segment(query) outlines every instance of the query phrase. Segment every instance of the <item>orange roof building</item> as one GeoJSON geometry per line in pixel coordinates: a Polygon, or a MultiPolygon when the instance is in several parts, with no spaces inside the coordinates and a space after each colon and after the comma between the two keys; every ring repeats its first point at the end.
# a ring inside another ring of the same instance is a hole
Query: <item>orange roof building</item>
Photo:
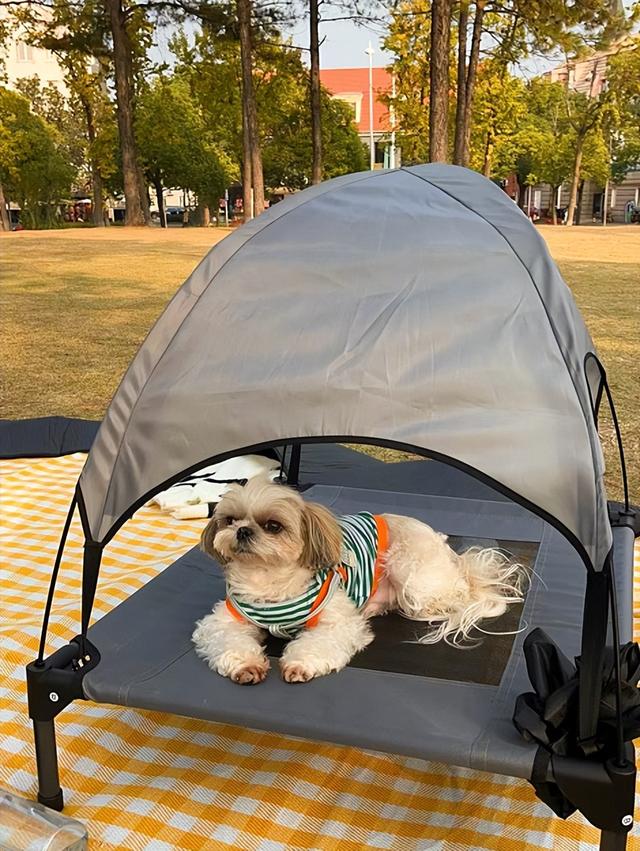
{"type": "MultiPolygon", "coordinates": [[[[370,132],[369,87],[369,67],[353,68],[320,69],[321,82],[334,98],[342,100],[350,106],[353,112],[354,123],[363,142],[368,145],[370,132]]],[[[373,105],[373,128],[376,168],[388,167],[392,164],[391,141],[392,123],[388,108],[384,101],[384,97],[390,95],[392,90],[392,74],[384,67],[374,67],[372,73],[373,105]]],[[[399,165],[399,153],[396,149],[395,166],[399,165]]]]}

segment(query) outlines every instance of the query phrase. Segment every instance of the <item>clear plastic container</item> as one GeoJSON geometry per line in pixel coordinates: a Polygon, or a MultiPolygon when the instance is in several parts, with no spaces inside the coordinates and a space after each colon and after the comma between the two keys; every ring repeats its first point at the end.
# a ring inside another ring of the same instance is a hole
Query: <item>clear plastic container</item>
{"type": "Polygon", "coordinates": [[[88,834],[84,825],[44,806],[0,790],[0,851],[83,851],[88,848],[88,834]]]}

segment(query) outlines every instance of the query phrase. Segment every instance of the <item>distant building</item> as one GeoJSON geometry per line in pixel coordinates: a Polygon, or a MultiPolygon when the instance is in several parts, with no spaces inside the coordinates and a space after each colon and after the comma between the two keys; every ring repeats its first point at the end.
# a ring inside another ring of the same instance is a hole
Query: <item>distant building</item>
{"type": "MultiPolygon", "coordinates": [[[[321,69],[320,74],[321,83],[335,98],[345,102],[351,108],[354,122],[361,140],[369,147],[371,126],[370,115],[369,68],[355,68],[321,69]]],[[[392,75],[385,67],[374,67],[372,75],[373,111],[372,121],[376,168],[389,168],[392,164],[392,123],[388,108],[383,99],[392,93],[392,75]]],[[[397,168],[400,164],[400,150],[396,148],[394,164],[397,168]]]]}
{"type": "MultiPolygon", "coordinates": [[[[628,38],[609,49],[595,53],[590,56],[564,63],[546,73],[544,77],[551,81],[566,84],[572,89],[588,96],[598,97],[607,86],[607,67],[609,58],[637,42],[632,38],[628,38]]],[[[640,162],[636,168],[629,171],[619,185],[610,184],[608,191],[606,208],[608,217],[615,222],[623,223],[628,220],[630,206],[640,207],[640,162]]],[[[581,188],[576,216],[580,223],[602,221],[605,187],[589,180],[585,180],[581,188]]],[[[540,211],[550,211],[553,203],[558,208],[566,208],[569,202],[570,186],[566,184],[559,188],[555,198],[551,198],[550,186],[541,184],[530,189],[530,206],[540,211]]]]}
{"type": "MultiPolygon", "coordinates": [[[[47,50],[41,49],[28,44],[23,39],[23,35],[19,27],[14,29],[10,36],[4,44],[0,45],[0,65],[4,71],[9,88],[15,88],[16,82],[22,78],[38,77],[43,87],[52,82],[61,92],[66,93],[66,86],[64,80],[64,72],[53,53],[47,50]]],[[[0,19],[6,19],[9,15],[8,11],[0,6],[0,19]]]]}

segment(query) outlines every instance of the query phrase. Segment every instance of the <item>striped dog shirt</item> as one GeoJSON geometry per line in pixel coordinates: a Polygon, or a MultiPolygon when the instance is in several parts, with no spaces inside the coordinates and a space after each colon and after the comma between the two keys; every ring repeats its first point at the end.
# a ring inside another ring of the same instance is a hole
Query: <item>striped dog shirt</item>
{"type": "Polygon", "coordinates": [[[381,558],[388,545],[388,531],[386,522],[383,517],[364,512],[340,517],[338,521],[342,531],[341,564],[319,570],[314,575],[307,589],[296,597],[282,602],[251,604],[240,600],[229,592],[226,601],[227,608],[236,619],[250,622],[269,631],[272,635],[283,638],[293,638],[305,627],[316,626],[322,612],[332,598],[337,588],[343,588],[359,610],[363,607],[376,590],[381,568],[381,558]]]}

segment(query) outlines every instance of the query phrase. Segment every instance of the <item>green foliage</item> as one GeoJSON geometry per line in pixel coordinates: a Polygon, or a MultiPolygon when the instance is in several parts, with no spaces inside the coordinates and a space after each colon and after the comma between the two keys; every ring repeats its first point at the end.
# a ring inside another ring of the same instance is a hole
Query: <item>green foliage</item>
{"type": "Polygon", "coordinates": [[[70,5],[66,0],[52,0],[45,18],[37,4],[29,4],[17,8],[13,13],[29,43],[52,52],[63,70],[67,94],[63,95],[54,85],[42,87],[37,77],[19,81],[19,88],[30,101],[35,112],[54,125],[60,133],[70,162],[76,167],[78,184],[90,183],[93,164],[109,188],[119,189],[121,185],[118,161],[118,138],[114,104],[109,97],[108,80],[112,70],[108,42],[108,28],[103,3],[99,0],[85,0],[70,5]]]}
{"type": "Polygon", "coordinates": [[[88,171],[86,159],[86,133],[80,105],[76,98],[67,99],[55,84],[51,83],[43,86],[38,76],[19,79],[14,87],[30,102],[32,111],[57,130],[61,150],[64,154],[67,162],[74,170],[74,182],[85,183],[88,179],[88,171]]]}
{"type": "MultiPolygon", "coordinates": [[[[607,68],[608,90],[612,112],[615,116],[615,125],[611,129],[612,167],[613,179],[617,182],[621,181],[628,170],[640,165],[640,39],[637,38],[610,60],[607,68]]],[[[640,4],[636,7],[640,14],[640,4]]]]}
{"type": "Polygon", "coordinates": [[[0,88],[0,181],[3,185],[6,197],[20,205],[23,221],[33,227],[50,226],[55,222],[57,216],[56,203],[68,193],[73,179],[73,167],[67,162],[59,134],[53,126],[31,111],[29,101],[20,95],[5,88],[0,88]]]}
{"type": "Polygon", "coordinates": [[[237,174],[229,160],[219,149],[211,132],[203,118],[185,80],[180,78],[157,79],[139,98],[136,121],[136,134],[144,169],[149,181],[167,187],[176,187],[193,191],[202,205],[215,206],[227,185],[237,174]]]}
{"type": "Polygon", "coordinates": [[[503,178],[515,171],[518,156],[521,151],[521,133],[519,129],[527,116],[526,89],[522,80],[511,75],[502,64],[496,61],[487,61],[479,67],[475,94],[474,117],[472,128],[470,150],[470,167],[482,172],[489,155],[488,165],[492,177],[503,178]]]}
{"type": "Polygon", "coordinates": [[[539,78],[531,81],[526,88],[526,108],[527,120],[519,135],[519,163],[522,170],[525,163],[529,170],[523,182],[527,184],[545,183],[557,187],[567,180],[571,173],[574,151],[574,137],[569,124],[565,108],[565,92],[562,84],[539,78]]]}
{"type": "MultiPolygon", "coordinates": [[[[569,55],[575,55],[587,49],[602,47],[621,37],[632,25],[610,0],[584,0],[568,3],[564,0],[486,0],[482,27],[481,54],[472,118],[472,140],[471,163],[474,168],[485,168],[486,155],[490,154],[493,175],[498,177],[515,167],[521,154],[518,135],[512,128],[523,119],[524,90],[508,70],[532,54],[545,54],[559,49],[569,55]]],[[[430,36],[431,0],[397,0],[392,7],[389,31],[384,47],[394,55],[393,70],[396,76],[397,95],[394,102],[404,163],[422,162],[428,159],[430,36]]],[[[451,29],[450,77],[455,83],[457,71],[457,11],[451,29]]],[[[467,51],[478,4],[471,1],[467,51]]],[[[452,90],[449,123],[453,124],[454,96],[452,90]]]]}
{"type": "MultiPolygon", "coordinates": [[[[254,57],[254,81],[260,130],[265,182],[268,187],[302,188],[309,182],[312,159],[308,72],[297,52],[280,43],[260,43],[256,45],[254,57]]],[[[205,30],[190,45],[184,34],[173,40],[172,47],[177,59],[176,76],[185,81],[219,147],[238,168],[242,160],[242,119],[240,89],[239,47],[232,34],[224,38],[205,30]]],[[[325,176],[330,177],[362,169],[367,166],[364,152],[347,107],[323,91],[323,143],[325,176]]]]}
{"type": "Polygon", "coordinates": [[[384,48],[394,55],[393,71],[396,77],[396,97],[393,103],[398,127],[397,142],[402,151],[402,159],[405,164],[413,164],[427,161],[429,150],[429,74],[431,1],[427,0],[399,0],[392,13],[388,36],[384,42],[384,48]]]}

